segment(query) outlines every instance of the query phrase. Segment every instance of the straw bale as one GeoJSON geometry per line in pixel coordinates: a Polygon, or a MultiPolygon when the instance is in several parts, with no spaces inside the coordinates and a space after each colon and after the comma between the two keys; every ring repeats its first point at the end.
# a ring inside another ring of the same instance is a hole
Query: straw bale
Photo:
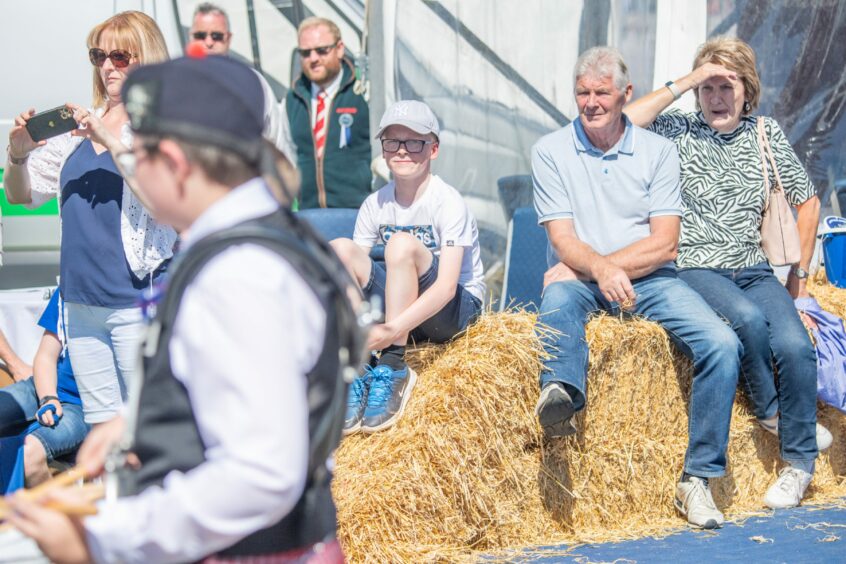
{"type": "MultiPolygon", "coordinates": [[[[672,346],[664,331],[649,321],[601,315],[589,322],[586,335],[590,346],[588,408],[576,417],[577,435],[545,442],[533,413],[543,352],[534,330],[537,317],[524,311],[486,314],[462,336],[448,345],[421,347],[410,353],[410,364],[418,371],[418,382],[405,414],[396,426],[382,433],[346,437],[337,453],[334,492],[338,507],[339,535],[350,562],[403,562],[471,560],[481,553],[500,553],[503,559],[515,558],[513,550],[532,545],[595,542],[668,534],[685,523],[676,513],[671,502],[687,444],[687,402],[692,372],[690,363],[672,346]]],[[[716,502],[734,520],[763,512],[762,497],[780,469],[777,438],[760,429],[740,394],[732,418],[727,477],[711,480],[716,502]]],[[[831,450],[821,455],[806,503],[841,503],[846,490],[846,419],[834,409],[820,406],[820,420],[836,437],[831,450]]],[[[844,309],[846,315],[846,291],[835,290],[844,309]]]]}

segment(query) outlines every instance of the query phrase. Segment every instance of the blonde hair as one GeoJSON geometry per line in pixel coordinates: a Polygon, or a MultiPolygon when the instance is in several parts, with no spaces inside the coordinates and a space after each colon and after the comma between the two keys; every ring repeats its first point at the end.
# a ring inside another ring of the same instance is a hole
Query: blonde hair
{"type": "MultiPolygon", "coordinates": [[[[748,112],[744,103],[743,115],[751,114],[759,105],[761,89],[760,79],[756,69],[756,57],[752,48],[745,42],[736,38],[721,36],[712,39],[700,46],[695,57],[693,64],[693,70],[708,62],[721,65],[736,72],[744,86],[745,94],[745,100],[749,105],[748,112]]],[[[696,107],[701,110],[698,95],[698,88],[694,92],[696,100],[696,107]]]]}
{"type": "Polygon", "coordinates": [[[341,32],[337,25],[332,21],[326,18],[314,16],[302,20],[298,27],[297,32],[297,37],[305,30],[322,25],[326,26],[333,37],[336,43],[341,41],[341,32]]]}
{"type": "MultiPolygon", "coordinates": [[[[117,14],[94,27],[89,34],[87,40],[87,45],[89,49],[100,46],[100,41],[104,33],[108,32],[111,39],[117,47],[128,50],[140,64],[148,64],[162,62],[169,58],[165,41],[159,28],[153,19],[145,13],[138,11],[126,11],[117,14]]],[[[93,107],[98,108],[104,106],[106,99],[106,88],[101,79],[99,69],[95,67],[93,71],[93,107]]]]}

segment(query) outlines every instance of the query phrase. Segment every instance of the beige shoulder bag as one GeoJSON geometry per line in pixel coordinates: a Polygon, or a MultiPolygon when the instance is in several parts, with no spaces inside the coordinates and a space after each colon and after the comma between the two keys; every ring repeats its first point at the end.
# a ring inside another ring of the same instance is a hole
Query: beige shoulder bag
{"type": "Polygon", "coordinates": [[[765,132],[763,118],[759,117],[757,121],[757,132],[766,197],[761,224],[761,242],[763,250],[771,265],[776,266],[792,265],[799,262],[801,255],[801,246],[796,222],[785,195],[770,144],[765,132]],[[771,188],[767,166],[767,161],[772,169],[776,182],[775,186],[771,188]]]}

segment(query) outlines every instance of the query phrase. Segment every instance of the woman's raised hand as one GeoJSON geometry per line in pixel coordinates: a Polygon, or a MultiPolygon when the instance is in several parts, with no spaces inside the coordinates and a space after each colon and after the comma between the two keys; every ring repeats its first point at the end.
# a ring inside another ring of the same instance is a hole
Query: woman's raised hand
{"type": "Polygon", "coordinates": [[[76,104],[68,103],[65,105],[73,111],[73,116],[78,124],[78,128],[72,131],[72,135],[87,138],[93,142],[103,146],[109,148],[116,140],[112,134],[98,117],[85,108],[76,104]]]}
{"type": "Polygon", "coordinates": [[[717,77],[724,78],[731,80],[739,80],[736,71],[731,70],[723,65],[707,62],[693,70],[688,76],[692,82],[691,89],[695,89],[710,79],[717,77]]]}
{"type": "Polygon", "coordinates": [[[44,145],[47,141],[34,142],[26,127],[28,121],[35,113],[35,109],[31,108],[15,117],[14,124],[9,133],[9,150],[13,158],[22,159],[26,157],[30,152],[39,146],[44,145]]]}

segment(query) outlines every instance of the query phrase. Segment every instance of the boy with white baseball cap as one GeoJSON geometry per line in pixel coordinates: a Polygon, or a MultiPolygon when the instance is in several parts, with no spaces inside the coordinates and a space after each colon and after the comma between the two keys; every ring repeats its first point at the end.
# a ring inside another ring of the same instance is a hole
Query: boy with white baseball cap
{"type": "Polygon", "coordinates": [[[359,211],[353,239],[335,239],[331,244],[367,298],[378,294],[385,304],[386,322],[373,327],[368,342],[369,349],[382,352],[375,367],[367,366],[363,374],[350,387],[344,433],[375,432],[393,425],[402,414],[416,381],[416,374],[403,360],[407,339],[446,342],[462,331],[481,313],[485,290],[476,221],[459,192],[431,172],[431,163],[439,154],[439,123],[429,106],[419,101],[400,101],[391,105],[382,117],[376,137],[381,140],[383,154],[394,180],[366,199],[359,211]],[[385,265],[370,259],[370,249],[377,245],[385,245],[385,265]]]}

